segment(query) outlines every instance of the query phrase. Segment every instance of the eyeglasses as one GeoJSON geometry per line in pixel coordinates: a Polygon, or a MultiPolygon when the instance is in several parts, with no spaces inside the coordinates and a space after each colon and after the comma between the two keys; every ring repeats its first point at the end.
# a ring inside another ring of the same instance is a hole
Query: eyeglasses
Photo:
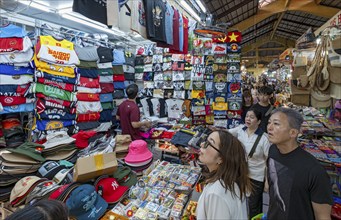
{"type": "Polygon", "coordinates": [[[210,146],[219,153],[222,154],[220,150],[212,145],[207,139],[204,143],[203,148],[203,149],[207,149],[208,147],[209,146],[210,146]]]}

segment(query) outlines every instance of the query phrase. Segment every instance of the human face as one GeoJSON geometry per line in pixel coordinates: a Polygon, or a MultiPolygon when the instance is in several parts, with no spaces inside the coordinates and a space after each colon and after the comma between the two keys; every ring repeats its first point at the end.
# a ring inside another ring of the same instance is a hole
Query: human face
{"type": "Polygon", "coordinates": [[[245,118],[245,123],[246,127],[248,127],[250,129],[257,129],[261,121],[262,120],[258,120],[254,112],[251,110],[252,111],[248,111],[245,118]]]}
{"type": "Polygon", "coordinates": [[[206,141],[201,144],[201,146],[199,156],[199,160],[207,166],[210,171],[212,171],[217,170],[219,161],[221,161],[219,150],[220,140],[218,132],[212,132],[208,137],[206,141]]]}
{"type": "Polygon", "coordinates": [[[281,112],[277,112],[271,116],[268,122],[267,129],[268,131],[269,141],[274,144],[284,144],[290,141],[293,136],[293,132],[291,131],[296,130],[291,128],[290,128],[287,116],[283,113],[281,112]]]}
{"type": "Polygon", "coordinates": [[[258,96],[259,102],[264,103],[268,103],[270,98],[270,95],[264,94],[260,94],[259,92],[258,96]]]}
{"type": "Polygon", "coordinates": [[[244,96],[244,99],[245,103],[249,104],[251,101],[251,96],[244,96]]]}

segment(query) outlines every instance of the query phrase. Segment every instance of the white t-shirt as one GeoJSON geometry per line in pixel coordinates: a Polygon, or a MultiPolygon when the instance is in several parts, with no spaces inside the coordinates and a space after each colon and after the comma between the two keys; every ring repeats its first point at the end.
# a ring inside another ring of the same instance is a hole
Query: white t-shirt
{"type": "Polygon", "coordinates": [[[0,85],[22,85],[27,84],[31,82],[33,82],[33,76],[31,75],[6,75],[0,74],[0,85]]]}
{"type": "Polygon", "coordinates": [[[181,116],[183,112],[182,111],[182,107],[184,100],[174,99],[167,99],[166,101],[168,112],[168,117],[170,118],[179,119],[181,116]]]}
{"type": "MultiPolygon", "coordinates": [[[[264,176],[266,164],[266,162],[270,145],[271,145],[268,139],[268,135],[264,132],[263,134],[252,157],[253,158],[248,158],[248,167],[249,165],[250,178],[258,181],[263,182],[264,180],[264,176]]],[[[235,128],[229,129],[229,132],[234,136],[238,138],[238,139],[242,144],[245,150],[246,154],[246,156],[248,156],[258,136],[257,132],[249,137],[246,131],[246,127],[243,125],[241,125],[235,128]]]]}
{"type": "Polygon", "coordinates": [[[102,107],[100,101],[91,102],[83,101],[78,101],[77,104],[77,113],[81,114],[85,114],[93,112],[100,112],[102,111],[102,107]]]}
{"type": "Polygon", "coordinates": [[[142,106],[143,112],[145,117],[150,117],[149,105],[148,104],[147,99],[149,98],[143,98],[145,99],[141,99],[140,102],[142,106]]]}
{"type": "Polygon", "coordinates": [[[56,46],[48,45],[41,45],[39,52],[37,56],[38,59],[43,61],[60,65],[78,65],[80,62],[77,55],[75,51],[60,47],[56,46]]]}
{"type": "Polygon", "coordinates": [[[135,1],[131,1],[132,6],[131,15],[131,29],[138,32],[143,38],[147,39],[146,24],[144,5],[142,0],[133,0],[135,1]]]}
{"type": "Polygon", "coordinates": [[[239,220],[248,219],[246,199],[241,200],[239,197],[239,188],[236,183],[234,187],[237,197],[228,190],[226,192],[225,189],[218,180],[216,182],[208,184],[204,189],[198,201],[197,212],[197,220],[204,219],[216,219],[214,220],[223,219],[237,219],[239,220]]]}
{"type": "Polygon", "coordinates": [[[155,116],[160,117],[160,103],[159,98],[152,98],[151,100],[153,107],[153,111],[155,116]]]}
{"type": "Polygon", "coordinates": [[[79,94],[80,93],[89,93],[93,94],[97,93],[101,93],[101,88],[90,88],[78,86],[77,89],[79,94]]]}
{"type": "Polygon", "coordinates": [[[34,53],[33,49],[28,49],[27,51],[23,52],[13,52],[4,54],[0,54],[0,63],[6,63],[4,64],[10,63],[14,63],[15,66],[28,66],[32,58],[34,53]]]}
{"type": "Polygon", "coordinates": [[[131,28],[132,18],[132,0],[128,0],[123,6],[119,8],[119,29],[125,32],[130,32],[131,28]]]}

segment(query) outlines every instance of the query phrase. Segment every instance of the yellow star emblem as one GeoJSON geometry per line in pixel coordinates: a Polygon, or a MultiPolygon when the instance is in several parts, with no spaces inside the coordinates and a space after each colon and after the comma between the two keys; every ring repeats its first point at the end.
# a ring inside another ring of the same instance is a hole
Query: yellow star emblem
{"type": "Polygon", "coordinates": [[[237,37],[238,39],[239,35],[235,35],[235,34],[233,31],[232,34],[228,36],[230,38],[230,42],[234,42],[233,41],[237,42],[237,37]]]}
{"type": "Polygon", "coordinates": [[[238,46],[235,44],[234,43],[231,47],[232,52],[233,51],[237,51],[238,50],[238,46]]]}

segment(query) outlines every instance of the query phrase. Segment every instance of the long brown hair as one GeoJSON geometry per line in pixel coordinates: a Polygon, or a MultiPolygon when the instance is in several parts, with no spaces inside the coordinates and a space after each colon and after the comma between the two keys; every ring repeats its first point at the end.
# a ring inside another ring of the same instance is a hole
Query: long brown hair
{"type": "Polygon", "coordinates": [[[218,132],[220,140],[220,144],[219,149],[221,153],[220,156],[223,162],[219,165],[218,169],[208,174],[206,182],[211,183],[219,180],[222,185],[226,190],[230,190],[234,195],[239,196],[240,199],[245,198],[247,194],[251,192],[251,182],[248,176],[249,172],[244,149],[240,141],[227,131],[225,130],[218,130],[212,132],[218,132]],[[235,191],[234,182],[238,185],[240,191],[240,195],[237,195],[235,191]]]}

